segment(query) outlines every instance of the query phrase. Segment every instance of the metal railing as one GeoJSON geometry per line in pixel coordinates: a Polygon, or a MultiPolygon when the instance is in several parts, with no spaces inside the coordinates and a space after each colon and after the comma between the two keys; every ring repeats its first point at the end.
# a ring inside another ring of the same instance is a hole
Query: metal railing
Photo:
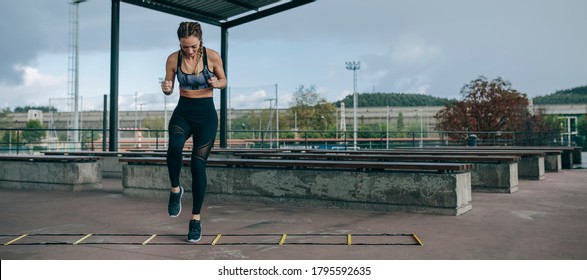
{"type": "MultiPolygon", "coordinates": [[[[228,139],[227,144],[229,148],[287,148],[348,150],[357,149],[388,149],[400,147],[459,146],[473,145],[484,146],[569,146],[582,145],[586,136],[571,135],[572,137],[555,133],[503,132],[467,132],[463,131],[447,132],[397,132],[375,131],[359,131],[356,146],[354,146],[353,131],[328,131],[322,130],[290,131],[233,130],[228,132],[228,139]],[[279,135],[279,140],[274,136],[279,135]]],[[[109,150],[107,138],[102,129],[79,129],[80,141],[74,142],[70,141],[73,129],[41,129],[20,128],[16,129],[0,129],[0,153],[23,154],[41,153],[45,151],[63,151],[72,150],[105,151],[109,150]]],[[[167,131],[163,130],[135,129],[120,129],[119,134],[119,145],[116,150],[122,151],[129,150],[161,150],[167,148],[167,131]]],[[[191,140],[187,140],[185,148],[191,150],[191,140]]]]}

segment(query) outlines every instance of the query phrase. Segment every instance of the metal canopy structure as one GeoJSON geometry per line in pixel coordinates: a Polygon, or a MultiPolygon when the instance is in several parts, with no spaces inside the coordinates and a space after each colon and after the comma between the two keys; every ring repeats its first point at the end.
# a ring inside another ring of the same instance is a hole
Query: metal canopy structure
{"type": "MultiPolygon", "coordinates": [[[[275,0],[112,0],[111,29],[111,52],[110,97],[109,144],[109,151],[118,151],[118,80],[119,50],[119,35],[120,1],[138,6],[217,26],[221,27],[221,55],[224,65],[225,71],[228,77],[227,47],[228,43],[228,29],[240,25],[304,5],[316,0],[293,0],[289,1],[275,0]]],[[[227,88],[221,90],[220,111],[220,147],[227,147],[227,88]]]]}

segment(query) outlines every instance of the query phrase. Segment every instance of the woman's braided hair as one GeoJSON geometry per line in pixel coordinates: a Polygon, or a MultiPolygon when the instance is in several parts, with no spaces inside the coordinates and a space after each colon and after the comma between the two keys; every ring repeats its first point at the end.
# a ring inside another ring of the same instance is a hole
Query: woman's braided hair
{"type": "Polygon", "coordinates": [[[178,39],[185,38],[192,36],[194,36],[199,39],[200,43],[198,50],[197,56],[197,60],[198,60],[202,57],[203,51],[202,45],[203,47],[202,32],[201,25],[197,22],[181,22],[178,28],[177,33],[178,39]]]}

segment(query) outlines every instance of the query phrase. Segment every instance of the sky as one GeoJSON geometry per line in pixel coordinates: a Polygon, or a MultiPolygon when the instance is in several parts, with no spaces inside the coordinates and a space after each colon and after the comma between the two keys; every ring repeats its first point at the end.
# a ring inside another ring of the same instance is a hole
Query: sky
{"type": "MultiPolygon", "coordinates": [[[[415,93],[459,99],[462,86],[481,76],[493,79],[500,77],[511,82],[513,88],[531,97],[547,95],[558,90],[587,85],[587,6],[585,0],[492,0],[413,0],[409,1],[387,0],[318,0],[307,5],[230,29],[228,57],[226,64],[229,90],[229,107],[238,109],[267,108],[277,96],[279,108],[288,107],[297,88],[315,86],[320,97],[332,103],[353,93],[353,72],[346,69],[345,62],[360,61],[362,67],[357,72],[357,88],[360,93],[379,92],[415,93]]],[[[21,0],[2,2],[0,12],[0,107],[35,106],[53,106],[62,112],[68,109],[69,0],[21,0]]],[[[177,88],[171,97],[164,98],[159,86],[167,56],[178,49],[176,30],[179,23],[186,19],[121,2],[119,104],[121,110],[160,110],[173,107],[178,97],[177,88]]],[[[102,110],[103,96],[109,93],[111,0],[90,0],[79,5],[79,85],[80,105],[83,110],[102,110]]],[[[203,23],[203,42],[206,47],[220,51],[220,28],[203,23]]],[[[219,109],[219,89],[215,98],[219,109]]]]}

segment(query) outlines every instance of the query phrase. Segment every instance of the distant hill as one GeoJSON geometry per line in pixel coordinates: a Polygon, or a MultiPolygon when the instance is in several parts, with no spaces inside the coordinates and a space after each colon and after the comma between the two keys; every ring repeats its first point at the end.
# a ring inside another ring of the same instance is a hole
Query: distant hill
{"type": "Polygon", "coordinates": [[[577,87],[570,89],[555,91],[557,92],[553,93],[545,96],[541,96],[533,98],[533,104],[539,105],[544,104],[587,104],[587,85],[583,86],[577,87]]]}
{"type": "MultiPolygon", "coordinates": [[[[397,106],[403,107],[432,106],[443,106],[454,101],[453,99],[441,98],[431,96],[422,94],[398,93],[360,93],[358,96],[358,107],[374,107],[397,106]]],[[[348,95],[342,100],[333,103],[338,107],[340,107],[341,102],[344,102],[346,107],[353,106],[353,95],[348,95]]]]}
{"type": "MultiPolygon", "coordinates": [[[[379,107],[392,106],[407,107],[430,106],[443,106],[457,100],[453,99],[441,98],[422,94],[406,93],[360,93],[358,96],[358,107],[379,107]]],[[[587,85],[570,89],[560,90],[545,96],[540,96],[533,98],[533,104],[537,105],[548,104],[587,104],[587,85]]],[[[343,99],[333,103],[339,108],[342,101],[348,107],[353,106],[353,95],[348,95],[343,99]]]]}

